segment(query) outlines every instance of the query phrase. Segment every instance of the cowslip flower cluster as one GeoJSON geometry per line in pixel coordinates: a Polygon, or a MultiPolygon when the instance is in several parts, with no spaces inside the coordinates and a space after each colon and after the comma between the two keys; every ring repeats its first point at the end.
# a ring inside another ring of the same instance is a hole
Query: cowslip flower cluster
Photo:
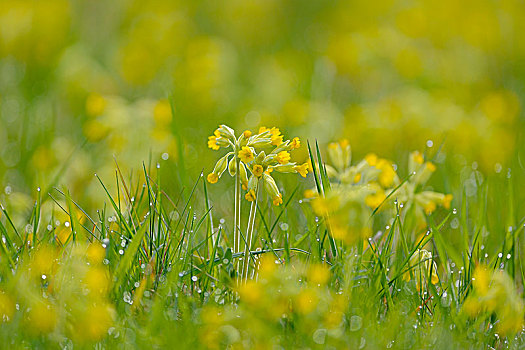
{"type": "Polygon", "coordinates": [[[328,144],[328,158],[331,165],[325,164],[326,172],[331,183],[329,191],[320,196],[313,190],[306,190],[305,197],[315,197],[311,202],[313,210],[317,215],[325,217],[333,236],[349,243],[355,242],[356,237],[367,237],[370,233],[370,222],[369,218],[373,210],[380,209],[385,211],[393,207],[384,201],[390,193],[406,208],[405,213],[413,206],[415,207],[417,227],[424,226],[426,222],[425,215],[430,215],[439,205],[449,210],[452,199],[452,195],[423,189],[436,167],[432,162],[424,160],[423,155],[417,151],[410,154],[409,161],[409,177],[405,182],[399,177],[393,164],[390,160],[378,157],[375,153],[368,153],[358,164],[352,165],[352,158],[351,147],[347,139],[328,144]]]}
{"type": "Polygon", "coordinates": [[[465,301],[462,307],[462,312],[471,318],[475,318],[487,313],[497,315],[498,321],[495,323],[497,331],[505,335],[517,333],[525,326],[524,319],[524,305],[522,299],[517,290],[513,280],[504,270],[491,270],[485,266],[480,265],[475,268],[472,280],[473,290],[465,301]]]}
{"type": "Polygon", "coordinates": [[[112,276],[103,262],[106,257],[105,248],[99,243],[81,244],[74,242],[60,248],[43,242],[22,256],[20,264],[13,272],[13,276],[8,280],[3,282],[0,288],[0,314],[4,321],[19,322],[24,325],[28,336],[38,338],[61,336],[66,336],[78,343],[89,344],[100,341],[107,335],[108,329],[115,324],[115,308],[109,297],[112,286],[112,276]]]}
{"type": "Polygon", "coordinates": [[[234,130],[225,125],[220,125],[213,135],[208,137],[208,147],[216,151],[222,148],[228,148],[232,150],[218,160],[212,172],[208,174],[207,181],[215,184],[227,169],[230,175],[234,177],[238,168],[242,187],[246,191],[245,200],[254,201],[257,195],[258,184],[262,180],[262,185],[271,198],[274,205],[282,204],[282,196],[271,174],[273,170],[283,173],[297,173],[306,178],[308,171],[308,163],[300,164],[292,162],[290,152],[300,147],[301,143],[298,137],[284,141],[284,136],[277,127],[269,128],[261,127],[256,135],[249,130],[245,131],[237,138],[234,130]]]}
{"type": "MultiPolygon", "coordinates": [[[[422,154],[418,150],[409,154],[408,166],[408,170],[410,177],[401,186],[396,193],[396,197],[401,202],[406,204],[407,208],[411,206],[415,206],[416,218],[419,226],[423,226],[425,222],[425,215],[430,215],[436,210],[438,206],[442,206],[446,209],[450,209],[451,203],[453,196],[450,194],[445,194],[428,190],[423,190],[423,188],[432,175],[437,169],[434,163],[425,160],[422,154]]],[[[396,173],[393,180],[394,187],[400,185],[402,182],[396,173]]]]}

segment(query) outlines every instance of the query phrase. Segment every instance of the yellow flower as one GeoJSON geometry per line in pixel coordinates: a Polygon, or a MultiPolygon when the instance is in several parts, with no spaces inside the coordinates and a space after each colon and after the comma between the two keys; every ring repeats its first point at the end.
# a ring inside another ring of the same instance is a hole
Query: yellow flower
{"type": "Polygon", "coordinates": [[[86,113],[90,116],[94,117],[95,116],[102,115],[104,112],[106,108],[107,104],[107,100],[101,95],[96,93],[92,93],[87,97],[86,102],[86,113]]]}
{"type": "Polygon", "coordinates": [[[317,192],[316,192],[311,189],[308,189],[304,191],[303,196],[308,199],[311,198],[317,197],[317,192]]]}
{"type": "Polygon", "coordinates": [[[426,162],[425,165],[427,169],[431,172],[434,172],[436,170],[436,166],[431,162],[426,162]]]}
{"type": "Polygon", "coordinates": [[[256,197],[255,192],[254,190],[251,190],[247,192],[245,196],[245,199],[251,202],[255,201],[256,197]]]}
{"type": "Polygon", "coordinates": [[[308,163],[305,163],[301,165],[298,165],[294,167],[297,172],[303,177],[306,178],[306,176],[308,172],[308,163]]]}
{"type": "Polygon", "coordinates": [[[93,264],[101,264],[106,256],[106,252],[104,248],[101,244],[96,244],[94,243],[89,245],[86,252],[86,256],[89,262],[93,264]]]}
{"type": "Polygon", "coordinates": [[[254,160],[254,155],[252,150],[248,147],[244,146],[238,153],[238,157],[241,158],[239,159],[245,163],[249,163],[249,162],[254,160]]]}
{"type": "Polygon", "coordinates": [[[43,301],[39,301],[33,305],[30,310],[27,314],[27,320],[29,329],[32,333],[39,334],[51,333],[55,328],[58,319],[57,314],[54,307],[50,304],[43,301]]]}
{"type": "Polygon", "coordinates": [[[11,320],[12,317],[15,311],[15,303],[10,297],[0,290],[0,319],[1,319],[5,322],[11,320]]]}
{"type": "Polygon", "coordinates": [[[218,175],[214,173],[210,173],[209,175],[208,173],[207,179],[209,183],[213,184],[217,183],[218,179],[219,179],[218,175]]]}
{"type": "Polygon", "coordinates": [[[436,209],[436,205],[435,202],[431,201],[427,203],[424,208],[425,213],[428,215],[432,214],[436,209]]]}
{"type": "Polygon", "coordinates": [[[419,151],[416,151],[411,154],[415,163],[419,164],[423,164],[424,160],[423,156],[422,155],[419,151]]]}
{"type": "Polygon", "coordinates": [[[250,280],[240,286],[238,291],[240,296],[241,300],[249,305],[256,306],[261,302],[262,294],[262,288],[254,280],[250,280]]]}
{"type": "Polygon", "coordinates": [[[358,183],[361,179],[361,175],[362,177],[361,173],[357,173],[354,177],[353,181],[355,182],[353,183],[358,183]]]}
{"type": "Polygon", "coordinates": [[[453,195],[449,194],[447,194],[444,196],[443,203],[443,207],[446,209],[450,209],[451,202],[453,198],[453,195]]]}
{"type": "Polygon", "coordinates": [[[328,281],[330,277],[330,271],[326,265],[322,264],[314,264],[309,267],[308,272],[308,280],[314,284],[319,284],[323,285],[328,282],[328,281]]]}
{"type": "Polygon", "coordinates": [[[271,138],[271,144],[277,146],[281,145],[283,142],[283,135],[272,135],[271,138]]]}
{"type": "Polygon", "coordinates": [[[252,134],[253,133],[249,130],[247,130],[243,132],[243,134],[245,138],[249,138],[252,134]]]}
{"type": "Polygon", "coordinates": [[[282,151],[277,154],[275,159],[281,164],[287,164],[290,160],[290,154],[286,151],[282,151]]]}
{"type": "Polygon", "coordinates": [[[382,191],[378,191],[374,194],[369,194],[365,199],[365,204],[369,207],[374,209],[375,208],[379,207],[386,197],[385,193],[381,190],[382,191]]]}
{"type": "Polygon", "coordinates": [[[377,161],[376,167],[381,170],[381,172],[378,177],[379,183],[385,188],[392,186],[396,174],[394,169],[391,163],[385,159],[381,159],[377,161]]]}
{"type": "Polygon", "coordinates": [[[267,128],[263,126],[264,127],[260,127],[259,132],[260,133],[262,133],[268,131],[270,132],[271,144],[277,146],[279,146],[283,141],[283,136],[278,128],[274,127],[273,127],[270,129],[267,128]]]}
{"type": "Polygon", "coordinates": [[[315,310],[318,303],[318,298],[316,294],[312,290],[308,289],[304,289],[296,296],[294,305],[296,311],[302,314],[308,314],[315,310]]]}
{"type": "Polygon", "coordinates": [[[378,158],[376,154],[372,153],[368,154],[365,157],[366,162],[371,166],[375,166],[377,163],[378,158]]]}
{"type": "Polygon", "coordinates": [[[277,196],[273,197],[273,204],[277,206],[281,204],[282,204],[283,200],[282,202],[282,194],[278,194],[277,196]]]}
{"type": "Polygon", "coordinates": [[[264,170],[262,166],[258,164],[255,164],[252,169],[252,173],[257,177],[263,176],[262,175],[264,170]]]}
{"type": "Polygon", "coordinates": [[[301,145],[300,140],[298,137],[296,137],[292,139],[289,145],[290,149],[298,149],[300,146],[301,145]]]}
{"type": "Polygon", "coordinates": [[[153,116],[154,114],[154,119],[157,125],[164,126],[166,126],[170,124],[172,120],[172,113],[170,104],[168,100],[164,99],[159,101],[158,101],[156,105],[154,107],[153,116]]]}
{"type": "Polygon", "coordinates": [[[215,136],[208,136],[208,147],[213,150],[219,150],[220,147],[218,146],[217,141],[217,137],[215,136]]]}

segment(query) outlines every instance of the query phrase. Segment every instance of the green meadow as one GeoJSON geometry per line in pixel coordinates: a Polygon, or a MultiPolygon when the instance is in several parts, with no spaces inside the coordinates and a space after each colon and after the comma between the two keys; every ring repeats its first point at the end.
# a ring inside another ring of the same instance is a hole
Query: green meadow
{"type": "Polygon", "coordinates": [[[386,349],[525,349],[524,283],[525,279],[525,41],[525,5],[520,1],[411,1],[397,0],[359,1],[283,0],[167,1],[2,0],[0,8],[0,347],[12,349],[386,349]]]}

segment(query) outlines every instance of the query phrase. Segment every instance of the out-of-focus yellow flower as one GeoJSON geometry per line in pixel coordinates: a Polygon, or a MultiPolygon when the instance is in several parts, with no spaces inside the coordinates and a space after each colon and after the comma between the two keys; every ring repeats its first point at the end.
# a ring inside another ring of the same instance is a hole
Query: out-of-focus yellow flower
{"type": "Polygon", "coordinates": [[[411,79],[418,77],[422,72],[423,68],[421,56],[417,50],[413,48],[405,48],[398,53],[394,60],[394,64],[400,75],[406,78],[411,79]]]}
{"type": "Polygon", "coordinates": [[[504,335],[510,335],[520,331],[524,325],[524,306],[523,301],[517,291],[513,281],[504,270],[499,270],[494,271],[485,266],[477,266],[473,274],[473,291],[465,301],[462,307],[462,311],[467,315],[472,318],[476,317],[483,312],[495,313],[498,319],[497,326],[497,331],[504,335]]]}
{"type": "Polygon", "coordinates": [[[172,113],[170,104],[168,100],[166,99],[162,99],[157,102],[154,107],[153,114],[154,119],[157,125],[162,126],[160,127],[165,127],[171,123],[172,119],[172,113]]]}
{"type": "Polygon", "coordinates": [[[262,295],[261,291],[261,287],[255,280],[250,280],[245,283],[241,284],[239,288],[239,293],[241,300],[249,305],[257,305],[261,300],[262,295]]]}
{"type": "Polygon", "coordinates": [[[107,136],[111,131],[110,127],[106,124],[97,119],[92,119],[84,123],[83,131],[87,139],[92,142],[96,142],[101,140],[107,136]]]}
{"type": "Polygon", "coordinates": [[[54,306],[49,303],[45,301],[38,301],[32,305],[28,313],[27,312],[26,320],[28,324],[28,330],[37,334],[42,334],[51,333],[55,329],[58,319],[56,311],[54,306]]]}
{"type": "Polygon", "coordinates": [[[40,171],[45,172],[50,170],[55,160],[54,155],[50,148],[44,145],[40,145],[36,150],[33,155],[32,160],[32,164],[40,171]]]}
{"type": "Polygon", "coordinates": [[[378,159],[377,155],[373,153],[370,153],[366,155],[364,159],[365,159],[367,163],[371,166],[376,166],[378,159]]]}
{"type": "Polygon", "coordinates": [[[47,245],[42,245],[35,253],[31,262],[32,270],[37,276],[41,276],[43,274],[50,274],[56,266],[57,260],[57,252],[51,247],[47,245]]]}
{"type": "Polygon", "coordinates": [[[73,331],[75,339],[81,342],[95,342],[100,340],[107,335],[107,331],[114,324],[114,310],[110,305],[103,303],[93,303],[95,304],[88,305],[86,309],[75,315],[76,318],[75,327],[73,331]]]}
{"type": "Polygon", "coordinates": [[[325,215],[338,209],[340,204],[339,196],[332,196],[328,198],[324,197],[317,197],[311,202],[314,213],[321,216],[325,215]]]}
{"type": "Polygon", "coordinates": [[[427,215],[429,215],[433,213],[436,210],[436,206],[437,207],[435,202],[430,201],[424,206],[424,210],[427,215]]]}
{"type": "Polygon", "coordinates": [[[311,266],[310,264],[307,274],[308,280],[312,283],[316,285],[318,284],[323,285],[327,283],[330,277],[330,271],[326,265],[327,264],[312,264],[311,266]]]}
{"type": "Polygon", "coordinates": [[[272,201],[273,205],[278,206],[283,202],[282,198],[282,194],[278,194],[278,195],[273,197],[272,201]]]}
{"type": "Polygon", "coordinates": [[[377,161],[376,167],[380,170],[381,170],[380,174],[378,176],[378,180],[381,185],[385,188],[389,188],[393,185],[396,174],[391,162],[390,162],[385,159],[381,159],[377,161]]]}
{"type": "Polygon", "coordinates": [[[307,199],[313,198],[317,197],[317,192],[311,189],[306,189],[303,194],[303,196],[307,199]]]}
{"type": "Polygon", "coordinates": [[[369,207],[373,209],[374,209],[380,206],[382,202],[386,199],[386,195],[384,191],[381,189],[377,189],[374,193],[367,195],[365,199],[365,204],[369,207]]]}
{"type": "Polygon", "coordinates": [[[2,291],[0,291],[0,318],[3,322],[10,321],[12,318],[14,314],[15,310],[15,304],[11,297],[6,294],[2,291]]]}
{"type": "Polygon", "coordinates": [[[85,106],[86,110],[86,114],[91,117],[95,117],[103,114],[106,108],[108,103],[105,97],[97,93],[92,93],[90,94],[89,94],[86,100],[85,106]]]}
{"type": "Polygon", "coordinates": [[[107,271],[101,267],[91,267],[86,273],[84,277],[83,281],[87,287],[94,296],[103,296],[109,291],[110,283],[108,276],[107,271]]]}
{"type": "Polygon", "coordinates": [[[329,157],[332,163],[339,172],[343,172],[350,166],[351,160],[351,149],[348,140],[344,139],[336,143],[330,143],[327,148],[329,157]]]}
{"type": "Polygon", "coordinates": [[[259,276],[264,279],[267,279],[273,276],[278,267],[273,256],[269,255],[263,255],[261,259],[260,258],[259,276]]]}
{"type": "Polygon", "coordinates": [[[101,244],[97,243],[93,243],[88,246],[88,247],[86,251],[86,255],[89,262],[96,265],[97,264],[101,264],[106,256],[106,252],[104,248],[101,244]]]}
{"type": "Polygon", "coordinates": [[[299,293],[295,298],[294,302],[295,310],[302,314],[308,314],[312,312],[316,307],[318,302],[318,298],[314,290],[308,289],[302,289],[299,293]]]}
{"type": "Polygon", "coordinates": [[[516,118],[520,109],[519,100],[515,93],[508,91],[494,91],[485,96],[481,101],[480,106],[482,111],[489,119],[499,122],[513,123],[516,118]]]}

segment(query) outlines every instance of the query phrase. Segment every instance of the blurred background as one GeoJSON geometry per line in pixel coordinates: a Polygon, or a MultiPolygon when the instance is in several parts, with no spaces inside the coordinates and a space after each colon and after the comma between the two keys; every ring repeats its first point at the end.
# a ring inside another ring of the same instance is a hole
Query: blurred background
{"type": "MultiPolygon", "coordinates": [[[[505,174],[510,165],[523,173],[525,73],[525,4],[519,0],[338,1],[304,0],[145,1],[1,0],[0,5],[0,156],[1,202],[22,209],[30,209],[38,188],[65,184],[76,200],[91,209],[100,205],[106,196],[93,175],[97,172],[106,183],[115,183],[115,158],[124,174],[159,162],[165,170],[164,183],[187,184],[203,170],[210,171],[218,155],[206,147],[207,136],[222,122],[240,131],[247,129],[257,130],[259,126],[278,126],[288,138],[317,139],[321,144],[347,137],[357,158],[371,152],[405,163],[408,151],[417,150],[435,152],[442,146],[441,156],[437,160],[459,174],[466,167],[488,174],[505,174]],[[175,113],[171,113],[169,98],[173,101],[175,113]]],[[[305,147],[296,157],[306,159],[305,147]]]]}

